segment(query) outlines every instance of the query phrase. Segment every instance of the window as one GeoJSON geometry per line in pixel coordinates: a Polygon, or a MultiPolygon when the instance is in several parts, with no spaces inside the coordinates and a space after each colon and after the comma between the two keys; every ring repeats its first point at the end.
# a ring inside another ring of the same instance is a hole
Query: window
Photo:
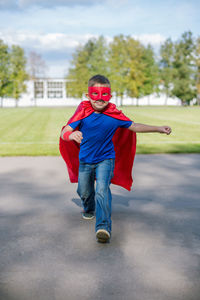
{"type": "Polygon", "coordinates": [[[47,96],[48,94],[48,98],[62,98],[63,96],[63,95],[62,91],[48,91],[47,96]]]}
{"type": "Polygon", "coordinates": [[[47,83],[47,97],[50,98],[62,98],[63,96],[63,82],[49,81],[47,83]]]}
{"type": "Polygon", "coordinates": [[[48,88],[53,89],[62,89],[63,87],[63,82],[53,82],[49,81],[47,84],[48,88]]]}
{"type": "Polygon", "coordinates": [[[44,96],[44,86],[43,82],[39,81],[35,81],[34,84],[34,98],[43,98],[44,96]]]}

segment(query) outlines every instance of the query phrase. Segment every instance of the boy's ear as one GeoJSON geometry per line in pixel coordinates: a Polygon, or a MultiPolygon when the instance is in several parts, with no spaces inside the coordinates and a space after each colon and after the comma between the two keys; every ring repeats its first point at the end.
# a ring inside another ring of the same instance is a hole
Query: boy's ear
{"type": "Polygon", "coordinates": [[[89,100],[89,94],[87,93],[85,95],[89,100]]]}

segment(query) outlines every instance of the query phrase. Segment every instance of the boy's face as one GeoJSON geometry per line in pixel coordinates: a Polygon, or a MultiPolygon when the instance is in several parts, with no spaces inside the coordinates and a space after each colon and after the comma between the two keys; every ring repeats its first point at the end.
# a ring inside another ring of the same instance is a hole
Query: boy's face
{"type": "Polygon", "coordinates": [[[95,111],[99,111],[100,112],[104,110],[108,104],[111,97],[112,97],[110,93],[110,87],[109,85],[95,84],[91,89],[89,86],[89,93],[86,94],[86,96],[90,102],[95,111]]]}

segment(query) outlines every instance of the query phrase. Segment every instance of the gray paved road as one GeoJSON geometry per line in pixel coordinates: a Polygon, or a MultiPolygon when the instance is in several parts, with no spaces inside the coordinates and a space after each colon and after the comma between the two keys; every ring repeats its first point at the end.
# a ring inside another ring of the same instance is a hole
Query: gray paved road
{"type": "Polygon", "coordinates": [[[86,221],[81,219],[80,210],[80,203],[76,193],[76,184],[70,184],[67,178],[65,165],[60,157],[42,157],[0,158],[0,300],[71,300],[75,299],[152,300],[200,300],[200,155],[138,155],[135,162],[134,171],[135,182],[133,191],[129,192],[117,186],[112,185],[113,199],[113,231],[111,243],[106,245],[96,243],[94,231],[94,221],[86,221]]]}

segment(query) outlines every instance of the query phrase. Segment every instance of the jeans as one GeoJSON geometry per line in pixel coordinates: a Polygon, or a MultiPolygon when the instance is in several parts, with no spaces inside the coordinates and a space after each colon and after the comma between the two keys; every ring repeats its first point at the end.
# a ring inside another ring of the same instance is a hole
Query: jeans
{"type": "Polygon", "coordinates": [[[90,164],[84,163],[80,161],[79,164],[79,170],[78,187],[77,192],[80,197],[82,201],[83,207],[85,212],[94,212],[96,206],[96,224],[95,229],[96,231],[101,228],[106,229],[110,234],[111,230],[111,211],[112,197],[110,189],[110,183],[113,176],[114,166],[114,159],[108,159],[94,164],[90,164]],[[95,178],[96,180],[96,192],[95,189],[95,178]]]}

